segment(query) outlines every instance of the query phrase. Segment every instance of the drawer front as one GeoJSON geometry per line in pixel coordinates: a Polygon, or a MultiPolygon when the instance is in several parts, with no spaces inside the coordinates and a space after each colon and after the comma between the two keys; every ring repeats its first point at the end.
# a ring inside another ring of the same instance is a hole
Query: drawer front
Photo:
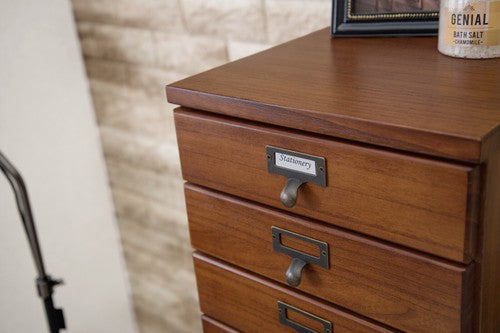
{"type": "Polygon", "coordinates": [[[206,333],[236,333],[239,332],[230,327],[216,320],[205,315],[202,315],[202,322],[203,332],[206,333]]]}
{"type": "Polygon", "coordinates": [[[314,222],[296,216],[186,183],[185,190],[191,240],[194,248],[282,283],[287,283],[284,275],[294,258],[299,258],[303,254],[321,257],[320,252],[326,249],[328,268],[321,267],[320,263],[310,262],[302,269],[301,282],[296,288],[401,330],[415,332],[465,332],[470,330],[472,300],[473,266],[462,267],[417,254],[343,231],[327,225],[314,222]],[[280,244],[298,252],[299,256],[294,252],[284,253],[274,250],[272,227],[276,230],[284,230],[280,244]],[[317,243],[327,243],[323,249],[317,243]]]}
{"type": "Polygon", "coordinates": [[[214,115],[208,115],[177,108],[175,115],[176,127],[183,174],[184,178],[191,182],[286,210],[280,200],[280,193],[288,181],[284,176],[267,172],[266,146],[272,146],[322,157],[326,160],[326,188],[309,182],[300,187],[297,203],[290,211],[339,226],[457,261],[470,262],[471,219],[468,212],[473,211],[468,197],[469,189],[477,177],[475,170],[468,167],[399,154],[311,136],[246,122],[241,122],[214,115]]]}
{"type": "Polygon", "coordinates": [[[280,322],[279,308],[281,308],[286,320],[311,329],[315,332],[327,333],[325,329],[329,323],[332,329],[329,333],[357,332],[393,332],[388,329],[371,322],[347,313],[331,305],[321,302],[252,274],[243,271],[200,253],[195,253],[193,256],[201,309],[203,313],[243,332],[295,332],[291,327],[292,323],[284,324],[280,322]]]}

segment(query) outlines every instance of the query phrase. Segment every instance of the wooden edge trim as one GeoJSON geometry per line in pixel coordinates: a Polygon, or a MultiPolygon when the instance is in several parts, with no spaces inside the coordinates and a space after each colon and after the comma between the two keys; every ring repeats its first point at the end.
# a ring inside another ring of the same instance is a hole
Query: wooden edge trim
{"type": "Polygon", "coordinates": [[[233,333],[238,333],[240,332],[227,325],[208,316],[204,314],[203,313],[201,317],[202,321],[202,322],[206,322],[215,327],[219,329],[224,332],[233,333]]]}
{"type": "Polygon", "coordinates": [[[341,115],[319,113],[311,110],[299,110],[266,103],[239,99],[229,96],[224,96],[178,87],[171,85],[166,86],[167,99],[169,103],[220,114],[261,122],[265,122],[290,128],[294,128],[294,122],[290,121],[289,115],[293,114],[297,118],[302,118],[302,130],[360,142],[370,143],[380,146],[438,157],[448,158],[454,160],[470,163],[480,163],[482,158],[481,149],[481,142],[479,138],[473,138],[457,136],[442,133],[425,131],[414,128],[378,123],[360,119],[356,119],[341,115]],[[447,141],[446,147],[454,147],[461,146],[465,148],[457,150],[449,150],[439,149],[443,146],[442,141],[447,141]],[[424,146],[420,145],[421,137],[426,137],[426,141],[436,143],[424,146]],[[397,140],[391,139],[396,136],[397,140]],[[388,133],[392,134],[389,138],[388,133]]]}

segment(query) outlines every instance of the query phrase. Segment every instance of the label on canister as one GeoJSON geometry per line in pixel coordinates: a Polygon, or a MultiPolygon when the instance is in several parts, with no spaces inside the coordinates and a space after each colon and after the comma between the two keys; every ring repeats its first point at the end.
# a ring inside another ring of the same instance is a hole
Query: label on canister
{"type": "Polygon", "coordinates": [[[445,18],[445,41],[447,45],[454,46],[491,46],[500,45],[500,1],[469,2],[465,3],[460,1],[447,3],[444,14],[445,18]]]}

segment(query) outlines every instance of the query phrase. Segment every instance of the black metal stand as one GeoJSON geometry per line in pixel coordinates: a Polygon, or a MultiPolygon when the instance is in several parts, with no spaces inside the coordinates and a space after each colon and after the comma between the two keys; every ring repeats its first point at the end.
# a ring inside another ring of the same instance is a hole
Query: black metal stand
{"type": "Polygon", "coordinates": [[[33,217],[30,206],[27,190],[20,174],[0,151],[0,168],[9,181],[14,191],[19,212],[21,216],[31,250],[34,259],[38,274],[36,281],[37,290],[39,295],[43,300],[49,327],[51,333],[59,333],[60,329],[66,329],[63,310],[55,308],[52,298],[53,290],[55,286],[62,283],[62,280],[56,280],[51,278],[45,271],[43,260],[38,240],[33,217]]]}

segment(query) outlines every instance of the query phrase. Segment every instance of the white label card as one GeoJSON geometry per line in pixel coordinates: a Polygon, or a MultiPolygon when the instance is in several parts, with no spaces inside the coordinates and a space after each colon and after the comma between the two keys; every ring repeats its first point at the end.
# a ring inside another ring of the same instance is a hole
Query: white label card
{"type": "Polygon", "coordinates": [[[276,152],[275,155],[275,162],[276,166],[287,169],[297,171],[316,176],[316,162],[313,160],[298,157],[282,153],[276,152]]]}

